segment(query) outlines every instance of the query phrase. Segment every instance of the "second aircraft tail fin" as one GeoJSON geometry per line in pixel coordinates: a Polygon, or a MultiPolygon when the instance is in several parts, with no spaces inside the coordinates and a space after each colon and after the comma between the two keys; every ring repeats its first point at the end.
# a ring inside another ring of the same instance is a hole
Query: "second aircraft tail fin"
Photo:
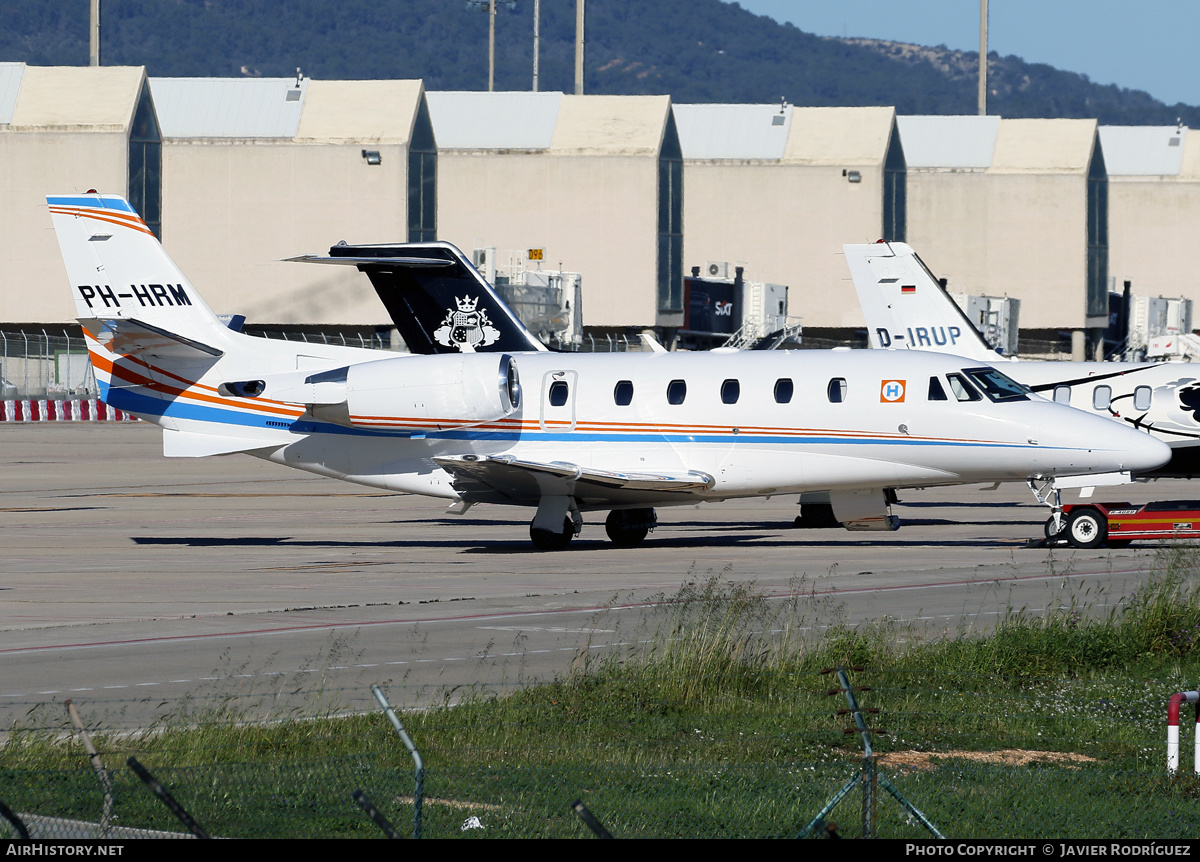
{"type": "Polygon", "coordinates": [[[495,352],[511,353],[548,350],[522,322],[458,248],[447,242],[333,246],[328,256],[306,255],[289,259],[298,262],[351,265],[366,273],[412,354],[495,352]]]}
{"type": "Polygon", "coordinates": [[[1001,357],[994,351],[913,250],[907,244],[880,242],[871,244],[848,244],[843,247],[867,325],[870,347],[912,349],[953,354],[987,362],[1002,361],[1001,357]]]}

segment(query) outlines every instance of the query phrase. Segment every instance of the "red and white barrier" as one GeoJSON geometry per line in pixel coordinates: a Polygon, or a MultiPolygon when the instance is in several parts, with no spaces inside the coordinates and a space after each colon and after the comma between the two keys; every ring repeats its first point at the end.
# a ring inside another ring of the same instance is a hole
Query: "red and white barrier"
{"type": "Polygon", "coordinates": [[[62,400],[44,399],[10,399],[0,401],[0,422],[85,422],[108,421],[139,421],[134,417],[123,411],[114,409],[99,399],[87,399],[62,400]]]}
{"type": "MultiPolygon", "coordinates": [[[[1174,773],[1178,770],[1179,762],[1179,734],[1180,708],[1183,703],[1200,703],[1200,691],[1191,691],[1172,694],[1169,701],[1168,716],[1167,763],[1168,772],[1174,773]]],[[[1200,774],[1200,705],[1196,711],[1194,771],[1200,774]]]]}

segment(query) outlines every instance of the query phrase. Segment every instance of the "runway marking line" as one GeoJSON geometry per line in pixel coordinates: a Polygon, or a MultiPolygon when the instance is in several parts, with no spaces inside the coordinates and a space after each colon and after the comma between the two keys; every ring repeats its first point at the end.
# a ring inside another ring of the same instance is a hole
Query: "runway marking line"
{"type": "MultiPolygon", "coordinates": [[[[329,622],[301,625],[247,629],[232,632],[183,635],[166,635],[142,638],[22,647],[0,649],[0,655],[63,650],[94,649],[118,646],[140,646],[165,643],[278,635],[347,628],[365,628],[388,625],[413,625],[539,617],[627,610],[652,607],[661,603],[647,602],[556,609],[552,610],[454,615],[424,619],[396,619],[339,623],[329,622]]],[[[769,593],[766,597],[772,600],[821,596],[856,595],[870,593],[884,593],[903,590],[917,590],[1011,582],[1029,582],[1043,580],[1076,580],[1092,577],[1140,573],[1142,569],[1106,569],[1096,572],[1080,572],[982,578],[912,584],[885,585],[848,589],[832,589],[769,593]]],[[[504,656],[517,656],[525,653],[508,653],[504,656]]]]}

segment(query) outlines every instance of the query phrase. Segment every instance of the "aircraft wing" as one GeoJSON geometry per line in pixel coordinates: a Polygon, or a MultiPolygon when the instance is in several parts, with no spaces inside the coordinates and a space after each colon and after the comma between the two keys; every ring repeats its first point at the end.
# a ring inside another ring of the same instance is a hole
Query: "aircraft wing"
{"type": "Polygon", "coordinates": [[[669,497],[710,489],[715,483],[714,477],[696,470],[672,475],[637,472],[615,472],[583,467],[565,462],[537,462],[518,459],[510,455],[434,457],[437,465],[452,475],[454,488],[465,502],[495,502],[515,504],[535,504],[543,496],[572,496],[585,504],[600,507],[607,505],[634,503],[651,498],[669,497]]]}

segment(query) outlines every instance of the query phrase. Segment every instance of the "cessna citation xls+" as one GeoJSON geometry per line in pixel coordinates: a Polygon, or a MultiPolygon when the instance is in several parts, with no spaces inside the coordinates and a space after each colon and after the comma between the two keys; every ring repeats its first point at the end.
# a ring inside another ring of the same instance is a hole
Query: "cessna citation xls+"
{"type": "MultiPolygon", "coordinates": [[[[1032,395],[992,368],[936,354],[845,350],[725,353],[583,354],[536,352],[489,353],[470,350],[481,326],[479,295],[460,297],[462,310],[443,310],[461,349],[435,355],[386,355],[366,349],[265,340],[223,326],[124,198],[90,194],[49,197],[48,202],[102,396],[109,404],[162,426],[166,456],[187,457],[240,453],[367,486],[445,498],[459,511],[481,502],[533,507],[531,536],[538,548],[564,547],[580,529],[583,511],[608,511],[607,532],[617,545],[635,545],[655,524],[654,507],[766,495],[828,491],[838,517],[853,529],[894,529],[888,503],[896,488],[1152,469],[1169,457],[1168,447],[1146,434],[1032,395]],[[936,400],[932,394],[959,387],[981,394],[977,401],[936,400]]],[[[436,243],[442,259],[413,258],[410,246],[394,246],[392,266],[436,266],[483,281],[453,245],[436,243]]]]}

